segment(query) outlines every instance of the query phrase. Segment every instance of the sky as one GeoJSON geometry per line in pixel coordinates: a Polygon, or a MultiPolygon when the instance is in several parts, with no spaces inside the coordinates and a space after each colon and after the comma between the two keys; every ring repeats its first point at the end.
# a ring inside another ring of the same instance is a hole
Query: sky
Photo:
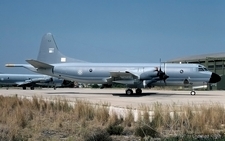
{"type": "Polygon", "coordinates": [[[32,73],[24,68],[6,68],[5,63],[26,63],[25,59],[36,59],[37,57],[42,36],[46,33],[52,33],[59,49],[62,53],[70,57],[91,62],[101,62],[106,63],[110,62],[117,63],[157,63],[160,59],[163,61],[192,55],[214,53],[225,52],[225,0],[127,0],[30,0],[0,0],[0,72],[5,73],[32,73]]]}

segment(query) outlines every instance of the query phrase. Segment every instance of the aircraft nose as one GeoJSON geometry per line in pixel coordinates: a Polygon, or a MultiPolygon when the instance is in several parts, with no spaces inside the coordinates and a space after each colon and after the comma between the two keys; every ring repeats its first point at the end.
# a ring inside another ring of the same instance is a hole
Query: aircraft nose
{"type": "Polygon", "coordinates": [[[221,78],[218,74],[214,73],[213,72],[210,78],[209,83],[216,83],[220,81],[221,79],[221,78]]]}

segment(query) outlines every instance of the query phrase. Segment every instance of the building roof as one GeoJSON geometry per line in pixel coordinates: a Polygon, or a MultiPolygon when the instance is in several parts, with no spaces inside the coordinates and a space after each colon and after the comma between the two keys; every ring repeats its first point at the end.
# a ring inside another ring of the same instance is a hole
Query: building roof
{"type": "Polygon", "coordinates": [[[200,60],[208,58],[225,58],[225,52],[220,52],[222,53],[213,53],[209,54],[195,55],[191,56],[183,57],[178,58],[169,60],[166,62],[184,62],[193,61],[200,60]]]}

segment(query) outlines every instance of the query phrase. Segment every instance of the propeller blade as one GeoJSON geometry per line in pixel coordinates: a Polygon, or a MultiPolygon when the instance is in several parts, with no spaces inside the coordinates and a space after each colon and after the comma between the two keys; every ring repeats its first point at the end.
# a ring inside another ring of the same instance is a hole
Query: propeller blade
{"type": "Polygon", "coordinates": [[[162,71],[161,64],[161,57],[160,60],[160,65],[158,70],[158,68],[157,66],[155,71],[159,72],[157,74],[157,75],[159,78],[159,80],[163,80],[166,86],[166,79],[170,77],[166,74],[165,69],[165,61],[164,64],[164,72],[162,71]]]}

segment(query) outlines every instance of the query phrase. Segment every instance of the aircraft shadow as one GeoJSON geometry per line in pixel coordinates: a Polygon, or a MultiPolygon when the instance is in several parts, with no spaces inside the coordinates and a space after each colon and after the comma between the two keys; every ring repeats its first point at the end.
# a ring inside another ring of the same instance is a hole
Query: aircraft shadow
{"type": "Polygon", "coordinates": [[[117,94],[112,94],[113,96],[126,97],[140,97],[152,95],[157,93],[149,93],[135,94],[129,95],[122,93],[115,93],[117,94]]]}
{"type": "MultiPolygon", "coordinates": [[[[151,96],[161,96],[165,97],[170,96],[186,96],[190,97],[191,96],[192,98],[192,95],[188,94],[190,93],[184,94],[170,93],[147,93],[137,94],[127,95],[123,93],[118,94],[118,93],[116,94],[112,94],[113,96],[126,97],[136,97],[151,96]]],[[[211,96],[209,97],[214,96],[219,96],[221,95],[209,94],[195,94],[197,95],[193,95],[193,98],[195,96],[202,96],[200,97],[205,96],[203,97],[211,96]]]]}
{"type": "Polygon", "coordinates": [[[46,94],[53,94],[53,95],[57,94],[55,95],[60,94],[68,94],[66,95],[71,94],[71,95],[74,94],[82,94],[79,92],[50,92],[46,94]]]}
{"type": "MultiPolygon", "coordinates": [[[[46,94],[59,95],[64,95],[62,94],[69,95],[84,94],[88,94],[92,95],[90,94],[105,95],[111,95],[121,97],[137,97],[152,96],[193,96],[188,93],[188,92],[184,94],[170,93],[149,93],[135,94],[135,93],[131,95],[127,95],[124,93],[109,93],[111,92],[107,93],[95,93],[79,92],[50,92],[46,94]]],[[[220,96],[222,95],[208,94],[197,94],[195,95],[194,96],[220,96]]]]}
{"type": "Polygon", "coordinates": [[[154,95],[157,93],[147,93],[137,94],[127,95],[124,93],[109,93],[111,92],[107,93],[94,93],[80,92],[50,92],[46,94],[55,95],[64,95],[62,94],[69,95],[84,94],[88,94],[92,95],[90,94],[105,95],[110,95],[122,97],[140,97],[152,95],[154,95]]]}
{"type": "Polygon", "coordinates": [[[187,93],[180,94],[176,93],[152,93],[152,95],[159,96],[194,96],[192,97],[197,96],[220,96],[222,95],[208,94],[198,94],[198,93],[195,95],[191,95],[191,94],[187,92],[187,93]]]}
{"type": "Polygon", "coordinates": [[[70,95],[81,94],[88,94],[92,95],[90,94],[104,95],[112,95],[112,93],[99,93],[85,92],[50,92],[46,94],[60,95],[59,94],[61,95],[64,94],[68,95],[72,94],[70,95]]]}
{"type": "MultiPolygon", "coordinates": [[[[67,95],[71,95],[84,94],[97,95],[95,94],[100,95],[109,95],[121,97],[141,97],[153,95],[157,95],[157,93],[147,93],[137,94],[127,95],[124,93],[109,93],[111,92],[107,93],[94,93],[80,92],[50,92],[46,94],[55,95],[63,95],[63,94],[67,95]]],[[[164,94],[167,95],[169,94],[164,94]]]]}

